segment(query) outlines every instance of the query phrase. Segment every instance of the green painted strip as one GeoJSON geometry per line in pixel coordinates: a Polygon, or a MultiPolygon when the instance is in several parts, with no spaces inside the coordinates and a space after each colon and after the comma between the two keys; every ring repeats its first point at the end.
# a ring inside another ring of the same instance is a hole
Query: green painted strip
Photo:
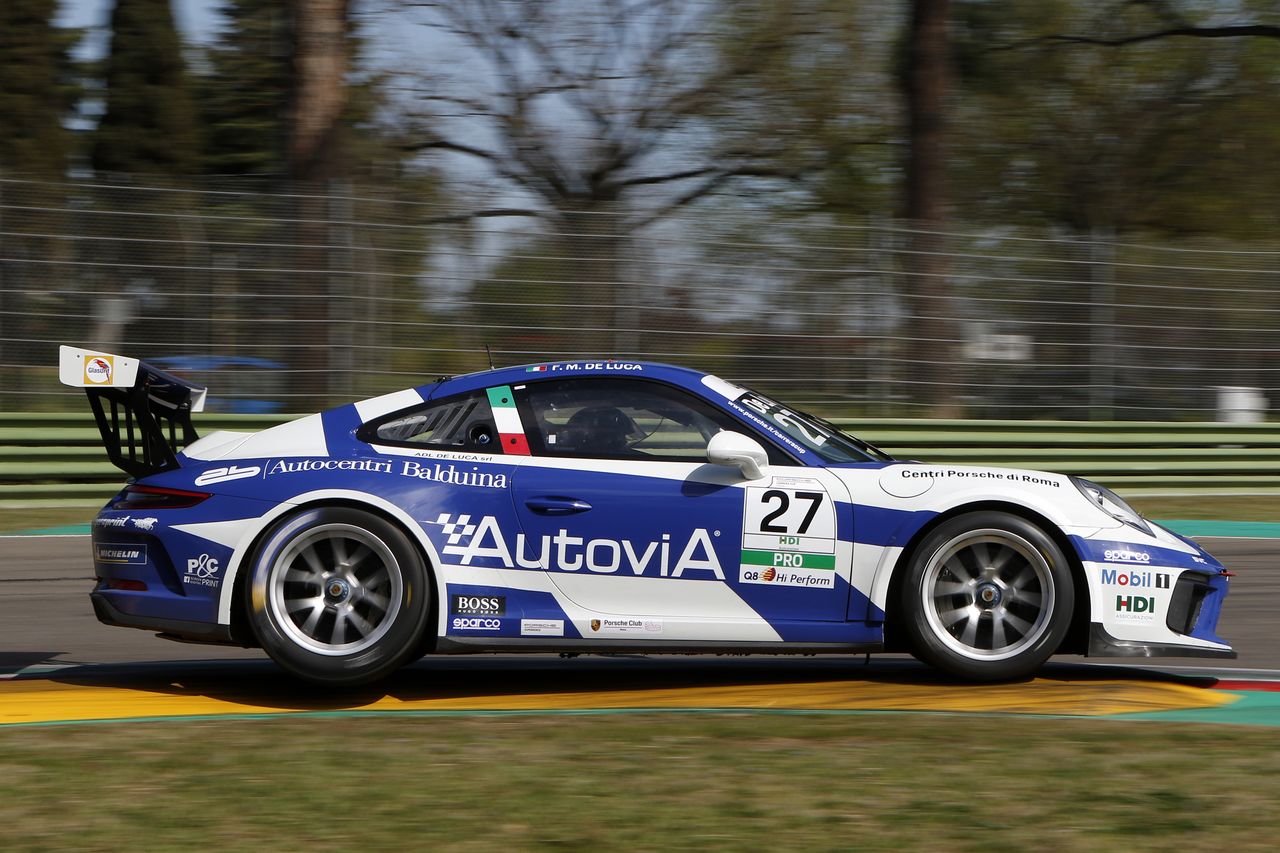
{"type": "Polygon", "coordinates": [[[503,408],[510,409],[514,409],[515,405],[513,393],[509,386],[495,386],[485,390],[491,405],[495,409],[503,408]]]}
{"type": "Polygon", "coordinates": [[[0,536],[47,536],[70,535],[88,535],[91,531],[91,524],[73,524],[67,525],[23,531],[5,534],[0,534],[0,536]]]}
{"type": "Polygon", "coordinates": [[[1223,691],[1239,698],[1231,704],[1210,708],[1182,709],[1157,712],[1109,715],[1105,719],[1128,720],[1147,720],[1165,722],[1187,722],[1266,726],[1280,726],[1280,692],[1252,691],[1223,691]]]}
{"type": "Polygon", "coordinates": [[[1159,520],[1157,523],[1183,536],[1276,538],[1280,538],[1280,523],[1206,520],[1159,520]]]}
{"type": "Polygon", "coordinates": [[[835,556],[831,555],[778,551],[742,550],[741,555],[741,563],[746,565],[769,566],[788,568],[822,569],[835,570],[835,556]]]}

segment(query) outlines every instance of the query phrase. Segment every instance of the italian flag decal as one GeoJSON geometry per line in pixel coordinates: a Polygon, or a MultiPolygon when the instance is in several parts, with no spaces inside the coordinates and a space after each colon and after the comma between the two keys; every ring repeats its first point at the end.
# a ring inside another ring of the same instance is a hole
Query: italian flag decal
{"type": "Polygon", "coordinates": [[[508,386],[497,386],[486,390],[498,431],[502,452],[508,455],[531,455],[527,442],[515,403],[512,389],[508,386]]]}

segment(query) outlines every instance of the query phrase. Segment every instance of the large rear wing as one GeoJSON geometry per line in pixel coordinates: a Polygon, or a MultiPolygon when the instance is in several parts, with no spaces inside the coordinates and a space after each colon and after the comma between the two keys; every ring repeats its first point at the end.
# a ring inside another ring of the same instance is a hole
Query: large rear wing
{"type": "Polygon", "coordinates": [[[59,348],[59,379],[64,384],[85,389],[110,460],[132,477],[140,477],[179,467],[176,455],[178,450],[196,440],[197,434],[191,422],[191,413],[203,410],[207,389],[167,373],[134,358],[65,346],[59,348]]]}

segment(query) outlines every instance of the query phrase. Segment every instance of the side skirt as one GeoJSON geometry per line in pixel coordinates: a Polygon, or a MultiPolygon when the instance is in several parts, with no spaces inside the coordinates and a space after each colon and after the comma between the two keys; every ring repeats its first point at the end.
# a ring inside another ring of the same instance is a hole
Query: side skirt
{"type": "Polygon", "coordinates": [[[804,644],[769,642],[724,642],[709,644],[696,644],[684,641],[579,640],[524,638],[474,638],[451,637],[437,639],[432,654],[466,654],[494,652],[511,653],[574,653],[587,654],[599,652],[645,654],[861,654],[884,651],[883,642],[855,644],[833,643],[804,644]]]}

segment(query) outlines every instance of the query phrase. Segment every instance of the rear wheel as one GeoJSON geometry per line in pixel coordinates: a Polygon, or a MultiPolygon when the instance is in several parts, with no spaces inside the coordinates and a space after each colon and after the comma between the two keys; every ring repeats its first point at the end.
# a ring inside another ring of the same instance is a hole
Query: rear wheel
{"type": "Polygon", "coordinates": [[[327,507],[302,511],[281,520],[270,530],[257,552],[249,576],[248,610],[251,623],[262,647],[282,667],[307,680],[330,684],[361,684],[380,679],[403,664],[417,651],[429,612],[428,571],[416,547],[401,529],[377,515],[348,507],[327,507]]]}
{"type": "Polygon", "coordinates": [[[994,681],[1023,677],[1035,671],[1058,648],[1068,629],[1075,598],[1070,568],[1062,550],[1041,528],[1018,516],[996,512],[976,512],[950,519],[931,532],[918,549],[901,592],[904,628],[917,657],[949,673],[973,680],[994,681]]]}

